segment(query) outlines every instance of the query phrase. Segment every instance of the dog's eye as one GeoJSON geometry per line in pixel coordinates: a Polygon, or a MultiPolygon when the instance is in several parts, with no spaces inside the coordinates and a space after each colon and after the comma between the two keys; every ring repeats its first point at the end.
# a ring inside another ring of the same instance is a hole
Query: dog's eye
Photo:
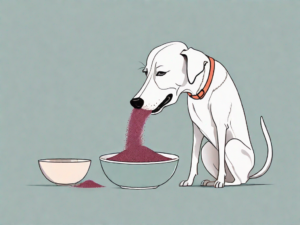
{"type": "Polygon", "coordinates": [[[160,71],[158,72],[157,72],[156,76],[162,76],[166,74],[168,72],[164,72],[160,71]]]}

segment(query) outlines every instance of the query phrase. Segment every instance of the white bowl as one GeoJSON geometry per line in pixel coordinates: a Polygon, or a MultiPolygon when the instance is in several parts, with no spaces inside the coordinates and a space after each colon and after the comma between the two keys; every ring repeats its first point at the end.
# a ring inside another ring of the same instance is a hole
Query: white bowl
{"type": "Polygon", "coordinates": [[[122,188],[127,189],[154,189],[166,183],[174,174],[178,165],[179,157],[176,155],[164,153],[157,153],[166,157],[171,158],[172,160],[156,162],[123,162],[107,160],[107,158],[112,157],[119,153],[112,153],[100,156],[100,163],[103,170],[107,178],[113,183],[122,188]]]}
{"type": "Polygon", "coordinates": [[[41,171],[45,177],[47,179],[51,182],[56,184],[59,185],[72,185],[77,183],[81,181],[86,175],[89,169],[91,164],[91,160],[85,159],[78,159],[62,158],[59,158],[55,159],[42,159],[38,160],[39,166],[41,171]]]}

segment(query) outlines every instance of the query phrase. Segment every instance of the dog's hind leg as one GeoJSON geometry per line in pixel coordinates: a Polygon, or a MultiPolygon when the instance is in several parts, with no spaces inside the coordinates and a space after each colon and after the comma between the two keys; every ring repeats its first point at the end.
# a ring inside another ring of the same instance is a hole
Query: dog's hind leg
{"type": "MultiPolygon", "coordinates": [[[[202,181],[201,186],[214,186],[216,180],[218,176],[219,159],[218,150],[209,142],[208,142],[203,146],[201,155],[202,159],[202,161],[206,169],[215,180],[214,181],[206,180],[202,181]]],[[[235,180],[234,179],[225,161],[225,171],[226,175],[225,178],[225,182],[232,182],[235,180]]]]}
{"type": "Polygon", "coordinates": [[[236,139],[232,139],[226,144],[225,151],[226,152],[225,159],[226,163],[234,178],[234,182],[225,182],[225,186],[239,185],[245,183],[249,180],[249,174],[252,169],[254,165],[254,155],[253,151],[241,142],[240,140],[236,139]]]}

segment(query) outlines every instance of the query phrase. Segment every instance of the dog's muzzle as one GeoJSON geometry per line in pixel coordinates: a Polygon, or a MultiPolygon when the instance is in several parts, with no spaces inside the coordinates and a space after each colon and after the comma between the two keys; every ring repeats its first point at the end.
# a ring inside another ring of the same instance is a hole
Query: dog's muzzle
{"type": "MultiPolygon", "coordinates": [[[[152,113],[154,113],[158,112],[167,104],[172,100],[173,95],[171,94],[169,94],[159,105],[156,109],[152,110],[152,113]]],[[[137,109],[141,109],[143,107],[144,103],[143,99],[141,98],[133,98],[130,102],[130,103],[133,107],[137,109]]]]}

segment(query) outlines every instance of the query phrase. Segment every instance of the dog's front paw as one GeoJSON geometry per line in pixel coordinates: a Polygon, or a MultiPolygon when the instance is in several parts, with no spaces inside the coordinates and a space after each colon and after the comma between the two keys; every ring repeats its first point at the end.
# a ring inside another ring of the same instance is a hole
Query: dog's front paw
{"type": "Polygon", "coordinates": [[[223,188],[225,183],[223,179],[223,181],[218,179],[217,179],[214,184],[214,187],[217,188],[223,188]]]}
{"type": "Polygon", "coordinates": [[[191,186],[193,184],[193,180],[187,179],[189,180],[185,180],[181,182],[180,182],[179,186],[183,187],[184,186],[191,186]]]}

